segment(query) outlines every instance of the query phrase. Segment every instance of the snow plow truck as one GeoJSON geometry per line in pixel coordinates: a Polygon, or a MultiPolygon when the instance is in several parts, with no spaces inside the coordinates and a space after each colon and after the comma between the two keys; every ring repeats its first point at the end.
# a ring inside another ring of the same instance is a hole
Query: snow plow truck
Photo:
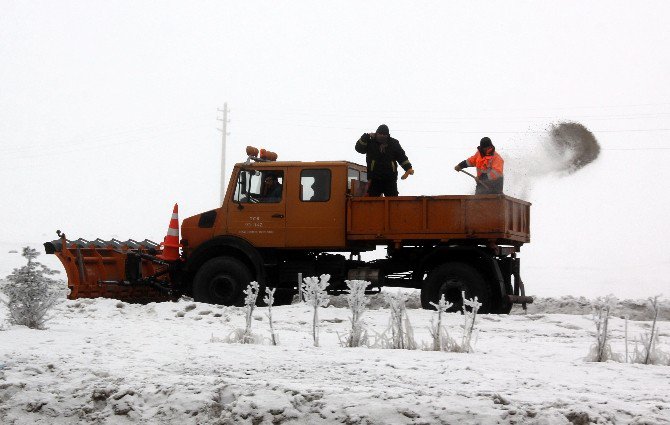
{"type": "Polygon", "coordinates": [[[192,297],[195,301],[226,305],[241,305],[244,301],[244,290],[251,281],[257,281],[262,287],[276,288],[275,304],[289,304],[299,289],[298,277],[331,275],[329,291],[335,295],[346,290],[346,280],[364,280],[370,282],[369,291],[374,293],[384,287],[420,288],[422,308],[430,309],[444,295],[454,311],[462,309],[462,291],[468,299],[477,295],[483,313],[509,313],[513,305],[531,303],[533,298],[525,295],[518,254],[523,244],[530,242],[530,203],[504,195],[456,195],[377,197],[366,196],[367,175],[365,166],[346,161],[301,162],[297,161],[279,161],[273,152],[247,147],[247,161],[234,165],[222,206],[185,219],[179,228],[176,205],[166,238],[161,244],[146,240],[71,240],[58,230],[59,238],[44,244],[47,254],[56,254],[66,270],[71,299],[105,297],[131,302],[173,300],[184,295],[192,297]],[[363,261],[360,254],[386,247],[386,257],[363,261]]]}

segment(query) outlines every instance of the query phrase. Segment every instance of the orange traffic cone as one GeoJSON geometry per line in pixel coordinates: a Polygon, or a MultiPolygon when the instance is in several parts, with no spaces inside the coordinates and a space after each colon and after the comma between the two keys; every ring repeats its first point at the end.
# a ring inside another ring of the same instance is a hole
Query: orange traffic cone
{"type": "Polygon", "coordinates": [[[163,248],[163,252],[158,257],[167,261],[173,261],[180,258],[179,249],[181,246],[179,243],[179,232],[178,209],[178,204],[175,204],[174,207],[168,230],[163,242],[160,244],[163,248]]]}

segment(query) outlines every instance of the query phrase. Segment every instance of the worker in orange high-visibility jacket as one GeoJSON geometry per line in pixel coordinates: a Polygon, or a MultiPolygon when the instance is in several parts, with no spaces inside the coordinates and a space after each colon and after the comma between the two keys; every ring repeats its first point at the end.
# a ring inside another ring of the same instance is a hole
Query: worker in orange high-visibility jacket
{"type": "Polygon", "coordinates": [[[475,194],[502,194],[504,178],[503,174],[504,162],[503,158],[496,152],[495,147],[489,137],[483,137],[480,141],[477,151],[474,155],[455,166],[455,171],[460,171],[464,168],[476,166],[477,172],[477,182],[475,194]]]}

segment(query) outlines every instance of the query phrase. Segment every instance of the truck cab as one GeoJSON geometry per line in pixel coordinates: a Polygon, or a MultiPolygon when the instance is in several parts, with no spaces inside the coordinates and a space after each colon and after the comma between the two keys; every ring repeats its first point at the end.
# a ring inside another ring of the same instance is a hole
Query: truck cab
{"type": "Polygon", "coordinates": [[[367,180],[364,166],[344,161],[334,162],[273,162],[239,163],[234,166],[222,207],[185,219],[182,225],[182,236],[185,241],[184,251],[188,257],[205,241],[221,236],[227,236],[237,238],[259,249],[307,249],[337,251],[347,249],[346,228],[346,202],[353,185],[355,189],[367,180]],[[269,183],[274,178],[281,189],[278,196],[269,196],[269,183]]]}

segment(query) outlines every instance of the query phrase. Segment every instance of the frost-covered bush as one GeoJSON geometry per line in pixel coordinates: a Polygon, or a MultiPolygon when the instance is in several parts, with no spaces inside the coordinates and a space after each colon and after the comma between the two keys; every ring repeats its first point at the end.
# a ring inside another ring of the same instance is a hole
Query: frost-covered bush
{"type": "Polygon", "coordinates": [[[447,311],[452,305],[454,304],[445,300],[444,294],[442,294],[438,304],[431,302],[429,303],[435,307],[436,312],[432,318],[431,316],[431,324],[429,329],[432,339],[432,345],[428,349],[435,351],[460,351],[460,348],[454,339],[450,337],[446,328],[443,324],[443,319],[447,311]],[[435,315],[437,316],[437,320],[435,321],[435,315]]]}
{"type": "Polygon", "coordinates": [[[414,338],[414,334],[413,329],[407,314],[406,303],[408,299],[408,294],[400,292],[395,294],[389,293],[384,293],[390,312],[389,327],[381,334],[376,334],[375,337],[374,347],[394,349],[408,349],[412,350],[417,349],[417,344],[414,338]]]}
{"type": "Polygon", "coordinates": [[[478,311],[482,304],[478,302],[478,298],[466,299],[464,290],[462,291],[463,305],[463,312],[464,322],[462,326],[462,336],[460,344],[453,338],[449,334],[443,324],[443,318],[447,311],[453,304],[445,300],[444,294],[441,296],[440,300],[437,304],[430,302],[436,308],[437,322],[435,322],[434,315],[431,319],[431,325],[429,329],[432,339],[432,344],[427,347],[424,343],[424,349],[438,351],[458,352],[469,353],[474,351],[474,344],[473,340],[476,341],[476,320],[478,311]]]}
{"type": "Polygon", "coordinates": [[[659,331],[657,327],[657,321],[660,309],[658,301],[659,296],[649,299],[653,313],[653,319],[652,326],[649,333],[643,334],[636,342],[631,362],[636,363],[662,365],[670,365],[670,354],[663,351],[659,345],[659,331]]]}
{"type": "Polygon", "coordinates": [[[465,291],[462,291],[464,323],[463,332],[463,336],[461,344],[457,351],[469,353],[474,351],[473,348],[474,344],[472,342],[474,336],[476,341],[475,326],[478,311],[482,304],[478,300],[476,296],[472,299],[465,299],[465,291]],[[471,307],[469,312],[466,307],[471,307]]]}
{"type": "Polygon", "coordinates": [[[593,306],[594,310],[592,318],[596,327],[595,337],[596,341],[591,347],[586,359],[587,361],[596,362],[605,362],[609,360],[622,361],[621,357],[612,351],[609,339],[609,320],[613,299],[610,297],[596,299],[593,306]]]}
{"type": "Polygon", "coordinates": [[[272,345],[277,345],[278,341],[277,337],[274,331],[272,315],[272,308],[274,301],[274,295],[276,288],[271,289],[266,287],[266,295],[263,301],[268,305],[268,311],[267,315],[269,322],[270,331],[271,337],[271,341],[272,345]]]}
{"type": "Polygon", "coordinates": [[[244,291],[245,295],[246,321],[245,334],[245,343],[247,342],[246,339],[251,337],[251,326],[253,317],[253,313],[256,303],[258,295],[259,287],[258,283],[256,281],[252,281],[244,291]]]}
{"type": "Polygon", "coordinates": [[[327,306],[329,301],[329,297],[326,290],[329,284],[330,275],[324,274],[319,277],[321,278],[311,277],[304,278],[302,285],[302,292],[305,302],[313,307],[314,311],[313,318],[313,332],[314,346],[319,347],[319,329],[318,308],[327,306]]]}
{"type": "Polygon", "coordinates": [[[65,299],[67,292],[67,287],[64,282],[50,277],[58,273],[58,271],[53,270],[34,260],[39,254],[36,250],[29,247],[24,247],[21,255],[27,259],[27,265],[13,270],[11,274],[6,277],[7,281],[0,287],[0,291],[4,293],[7,299],[2,301],[7,305],[9,323],[22,325],[35,329],[44,329],[46,323],[49,319],[49,312],[58,302],[65,299]]]}
{"type": "MultiPolygon", "coordinates": [[[[259,290],[259,284],[253,280],[243,292],[246,294],[245,299],[245,313],[246,325],[244,329],[238,328],[233,331],[224,341],[230,343],[255,344],[260,344],[264,341],[261,336],[254,334],[251,330],[253,318],[253,311],[254,311],[259,290]]],[[[213,337],[211,341],[216,341],[213,337]]]]}
{"type": "Polygon", "coordinates": [[[359,280],[347,280],[346,283],[349,291],[346,297],[347,302],[352,314],[350,319],[351,325],[351,330],[341,341],[342,345],[349,347],[359,347],[368,345],[368,334],[365,323],[362,317],[366,310],[369,300],[365,295],[365,291],[370,282],[359,280]]]}

